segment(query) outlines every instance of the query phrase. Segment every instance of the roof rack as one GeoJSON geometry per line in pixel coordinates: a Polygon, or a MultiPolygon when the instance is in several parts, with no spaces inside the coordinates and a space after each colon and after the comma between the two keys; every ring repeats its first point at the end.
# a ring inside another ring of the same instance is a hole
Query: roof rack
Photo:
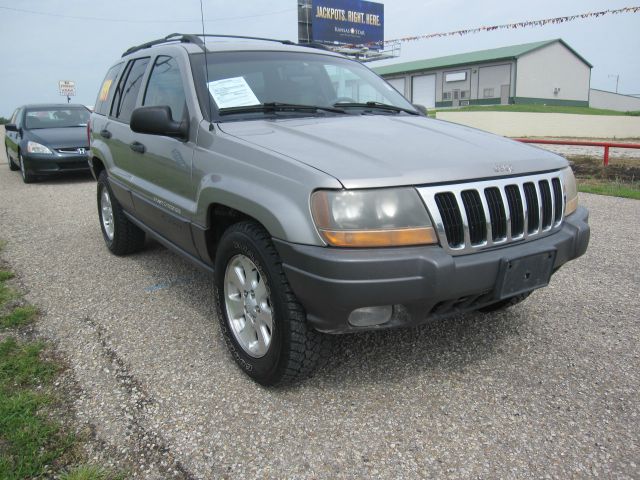
{"type": "Polygon", "coordinates": [[[123,57],[135,52],[157,45],[177,41],[184,43],[191,43],[200,46],[206,52],[206,47],[204,41],[199,37],[212,37],[225,38],[244,39],[264,41],[275,42],[288,45],[295,45],[295,43],[288,40],[283,40],[259,37],[234,35],[214,34],[188,34],[174,33],[160,39],[150,41],[137,46],[132,47],[126,50],[122,55],[123,57]]]}

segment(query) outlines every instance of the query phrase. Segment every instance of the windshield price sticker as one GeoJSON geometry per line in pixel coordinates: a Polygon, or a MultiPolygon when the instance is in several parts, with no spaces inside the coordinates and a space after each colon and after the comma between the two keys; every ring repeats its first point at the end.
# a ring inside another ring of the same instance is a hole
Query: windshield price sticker
{"type": "Polygon", "coordinates": [[[213,81],[208,83],[209,90],[219,108],[226,108],[244,106],[258,105],[261,103],[243,77],[234,77],[225,79],[213,81]]]}

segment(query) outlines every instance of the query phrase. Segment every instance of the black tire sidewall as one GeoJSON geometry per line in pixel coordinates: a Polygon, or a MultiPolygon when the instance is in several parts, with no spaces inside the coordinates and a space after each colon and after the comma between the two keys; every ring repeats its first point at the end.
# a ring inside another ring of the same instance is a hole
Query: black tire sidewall
{"type": "Polygon", "coordinates": [[[252,237],[245,232],[236,230],[228,233],[223,237],[216,253],[215,275],[215,299],[222,332],[226,343],[234,359],[243,370],[256,381],[265,385],[272,384],[281,376],[284,363],[282,357],[284,349],[283,345],[288,343],[288,333],[282,316],[286,309],[282,294],[278,289],[278,284],[273,279],[278,277],[262,248],[252,237]],[[273,322],[272,339],[268,351],[263,357],[257,358],[252,357],[245,352],[236,339],[229,323],[224,302],[224,279],[227,266],[230,260],[238,254],[246,255],[255,265],[266,284],[271,304],[273,322]]]}

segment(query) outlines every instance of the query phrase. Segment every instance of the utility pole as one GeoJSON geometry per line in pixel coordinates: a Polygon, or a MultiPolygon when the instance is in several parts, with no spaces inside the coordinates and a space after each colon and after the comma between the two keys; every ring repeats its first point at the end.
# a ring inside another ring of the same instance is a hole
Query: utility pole
{"type": "Polygon", "coordinates": [[[612,75],[608,75],[608,78],[616,78],[616,86],[615,93],[618,93],[619,79],[620,75],[618,74],[614,74],[616,75],[610,74],[612,75]]]}

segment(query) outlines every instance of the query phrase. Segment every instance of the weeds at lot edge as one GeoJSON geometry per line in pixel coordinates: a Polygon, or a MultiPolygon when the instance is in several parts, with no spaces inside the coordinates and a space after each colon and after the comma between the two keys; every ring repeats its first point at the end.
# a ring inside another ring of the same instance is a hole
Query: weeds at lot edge
{"type": "MultiPolygon", "coordinates": [[[[19,294],[6,283],[13,278],[12,272],[0,268],[0,479],[7,480],[34,478],[50,478],[55,476],[64,480],[113,480],[122,478],[103,468],[83,465],[64,473],[60,471],[80,462],[79,441],[62,419],[69,414],[55,384],[64,367],[54,359],[44,343],[31,339],[32,335],[24,331],[37,317],[37,309],[23,302],[19,294]]],[[[4,244],[0,243],[0,251],[4,244]]]]}

